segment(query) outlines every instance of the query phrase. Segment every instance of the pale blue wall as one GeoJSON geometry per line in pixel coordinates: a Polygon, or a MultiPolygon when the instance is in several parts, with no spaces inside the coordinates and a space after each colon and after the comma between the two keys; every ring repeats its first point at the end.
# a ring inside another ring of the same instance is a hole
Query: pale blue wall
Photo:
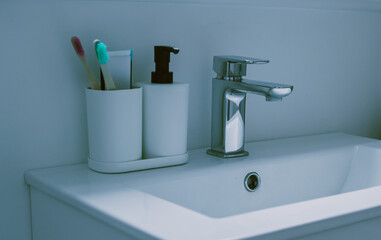
{"type": "Polygon", "coordinates": [[[175,81],[191,83],[189,114],[189,149],[209,146],[210,132],[210,108],[212,68],[212,56],[223,54],[243,55],[271,59],[271,64],[248,67],[248,78],[292,84],[296,87],[294,93],[279,103],[265,102],[263,97],[247,96],[247,141],[310,134],[332,131],[341,131],[369,137],[381,137],[380,118],[380,97],[381,14],[376,12],[280,8],[259,8],[249,5],[139,3],[119,2],[55,2],[57,3],[11,4],[0,3],[1,54],[0,63],[0,137],[0,157],[2,165],[0,172],[1,205],[0,212],[0,239],[30,239],[30,217],[27,188],[23,180],[23,174],[28,169],[84,162],[87,155],[87,135],[84,96],[84,89],[87,85],[84,71],[71,46],[70,39],[72,35],[79,35],[94,69],[95,63],[91,43],[94,38],[99,38],[108,45],[110,50],[134,48],[135,52],[134,59],[134,80],[148,81],[153,67],[153,46],[159,44],[170,44],[181,48],[180,54],[172,57],[172,67],[175,81]]]}

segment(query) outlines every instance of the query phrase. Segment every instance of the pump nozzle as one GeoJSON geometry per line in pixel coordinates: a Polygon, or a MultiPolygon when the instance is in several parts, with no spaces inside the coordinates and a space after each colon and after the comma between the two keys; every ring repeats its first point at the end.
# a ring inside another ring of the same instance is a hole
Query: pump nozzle
{"type": "Polygon", "coordinates": [[[155,46],[154,49],[154,60],[156,64],[155,67],[155,72],[152,72],[151,78],[151,82],[154,83],[172,83],[173,81],[173,73],[169,71],[170,54],[171,52],[175,54],[179,53],[179,49],[169,46],[155,46]]]}

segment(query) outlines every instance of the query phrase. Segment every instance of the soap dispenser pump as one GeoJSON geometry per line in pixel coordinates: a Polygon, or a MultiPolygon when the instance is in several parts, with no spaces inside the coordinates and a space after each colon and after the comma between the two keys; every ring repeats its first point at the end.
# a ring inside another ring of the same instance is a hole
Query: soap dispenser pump
{"type": "Polygon", "coordinates": [[[154,54],[155,70],[156,71],[151,73],[151,82],[154,83],[173,83],[173,72],[170,72],[169,70],[170,54],[171,52],[175,54],[179,53],[179,49],[177,48],[172,47],[168,46],[155,46],[154,49],[154,54]]]}
{"type": "Polygon", "coordinates": [[[187,137],[188,119],[189,83],[178,83],[173,81],[173,72],[169,71],[170,53],[178,54],[180,49],[168,46],[154,46],[154,53],[155,71],[151,73],[151,83],[134,83],[137,85],[143,87],[143,158],[154,158],[172,156],[187,154],[187,137]]]}

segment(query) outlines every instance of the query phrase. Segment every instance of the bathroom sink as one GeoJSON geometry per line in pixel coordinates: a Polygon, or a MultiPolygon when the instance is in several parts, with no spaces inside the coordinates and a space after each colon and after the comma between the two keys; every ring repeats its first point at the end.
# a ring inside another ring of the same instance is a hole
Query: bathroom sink
{"type": "Polygon", "coordinates": [[[342,145],[328,140],[323,143],[318,143],[302,146],[295,151],[291,146],[280,141],[270,149],[266,149],[267,142],[249,144],[254,159],[259,160],[243,159],[218,160],[212,167],[189,173],[183,173],[175,179],[160,177],[160,180],[151,179],[147,181],[137,182],[128,185],[132,188],[151,194],[155,196],[185,207],[214,218],[221,218],[272,207],[324,197],[374,186],[381,185],[381,142],[362,145],[355,147],[342,145]],[[246,174],[253,172],[258,174],[261,181],[255,192],[246,191],[244,179],[246,174]],[[265,155],[271,155],[271,159],[265,155]]]}
{"type": "Polygon", "coordinates": [[[207,155],[203,149],[189,151],[189,163],[181,166],[121,174],[104,174],[93,172],[84,164],[29,171],[26,175],[26,181],[31,187],[32,220],[34,239],[114,239],[320,239],[377,239],[381,231],[381,141],[339,133],[331,133],[319,135],[246,143],[246,148],[251,154],[246,157],[223,159],[207,155]]]}

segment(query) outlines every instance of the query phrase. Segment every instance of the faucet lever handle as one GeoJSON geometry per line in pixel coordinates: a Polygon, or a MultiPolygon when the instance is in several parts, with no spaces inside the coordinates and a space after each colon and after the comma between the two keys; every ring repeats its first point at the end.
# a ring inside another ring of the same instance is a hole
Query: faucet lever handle
{"type": "Polygon", "coordinates": [[[242,79],[242,76],[246,76],[246,65],[249,64],[262,64],[269,63],[269,60],[248,57],[234,56],[214,56],[213,66],[213,70],[217,73],[217,77],[223,79],[227,77],[228,78],[232,78],[233,80],[238,79],[238,80],[242,79]]]}

